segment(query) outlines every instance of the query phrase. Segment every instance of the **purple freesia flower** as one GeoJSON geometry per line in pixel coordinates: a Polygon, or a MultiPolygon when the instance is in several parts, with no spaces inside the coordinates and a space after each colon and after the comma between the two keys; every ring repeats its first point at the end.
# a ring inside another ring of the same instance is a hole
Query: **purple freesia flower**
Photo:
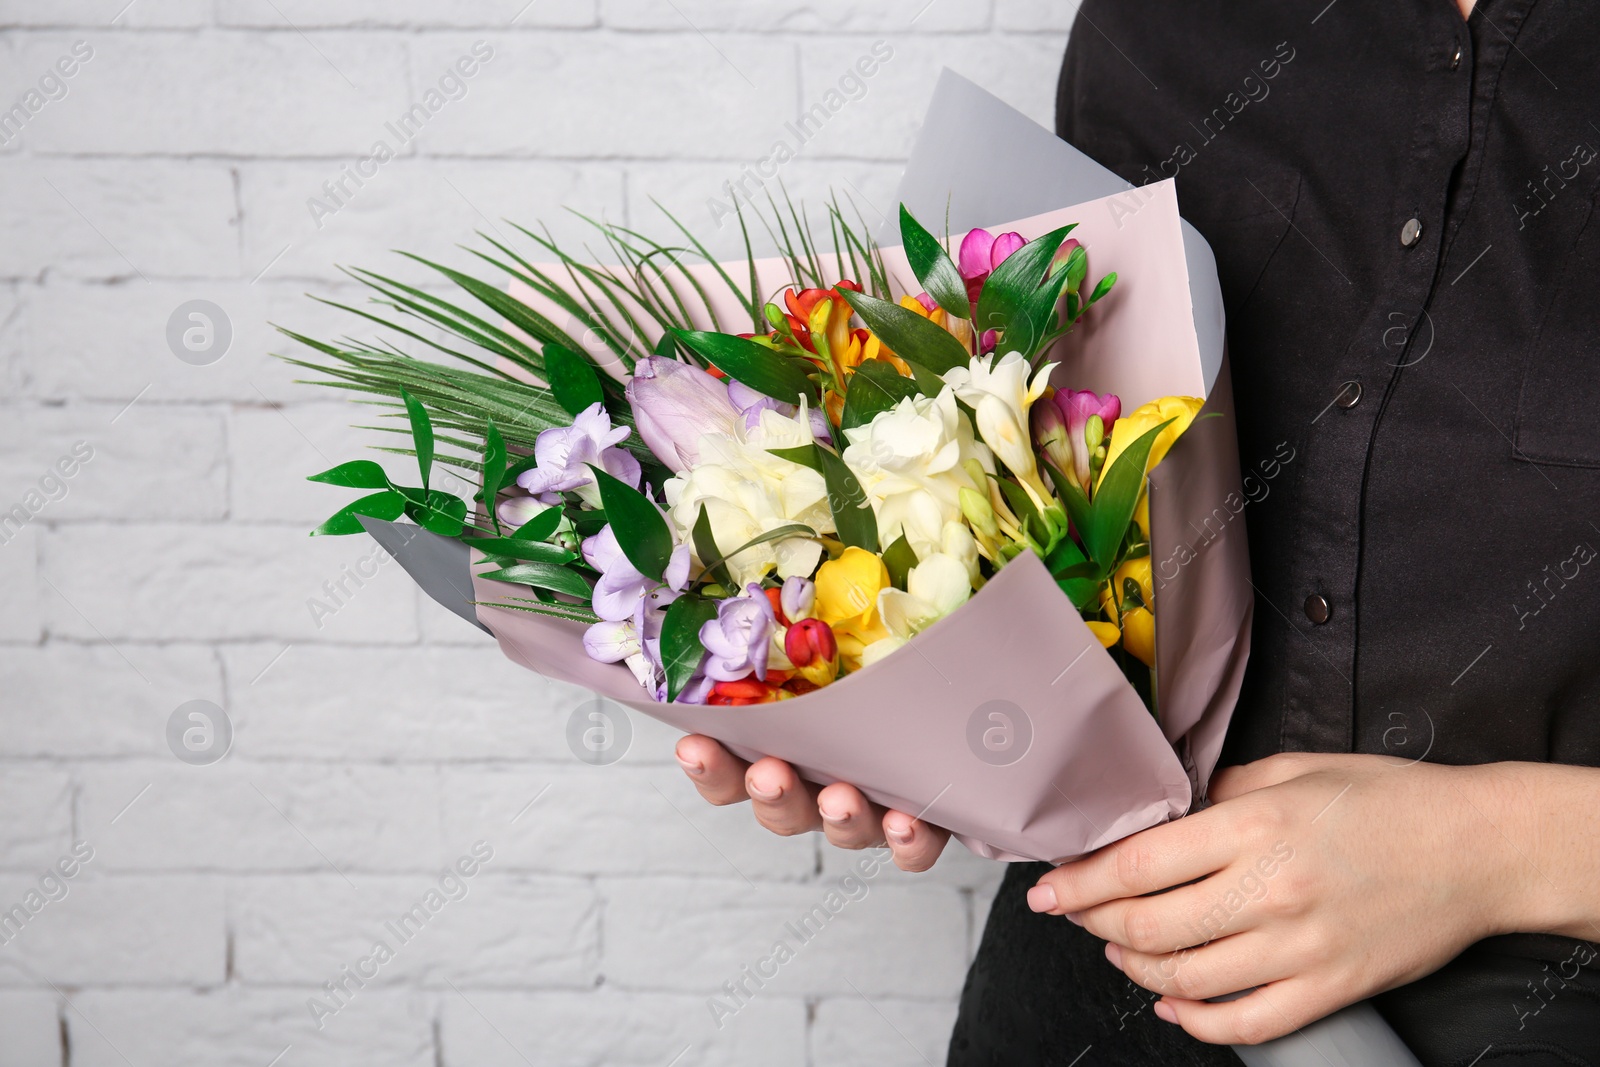
{"type": "Polygon", "coordinates": [[[612,427],[609,413],[597,402],[577,415],[570,426],[543,430],[536,438],[534,452],[538,466],[519,475],[517,483],[545,504],[559,503],[561,492],[576,491],[584,502],[592,507],[599,505],[598,489],[589,466],[596,466],[633,487],[637,487],[641,472],[638,460],[624,449],[617,447],[632,432],[626,427],[612,427]]]}
{"type": "Polygon", "coordinates": [[[706,676],[714,681],[736,681],[754,673],[758,679],[765,680],[770,639],[776,624],[776,618],[770,602],[756,583],[748,587],[749,595],[724,599],[718,603],[718,617],[703,624],[699,637],[707,652],[703,668],[706,676]]]}
{"type": "Polygon", "coordinates": [[[697,463],[700,436],[710,432],[734,433],[740,412],[730,399],[728,386],[702,369],[665,357],[651,356],[639,361],[624,391],[642,440],[664,464],[677,473],[697,463]]]}
{"type": "MultiPolygon", "coordinates": [[[[643,687],[662,700],[658,692],[665,680],[661,665],[660,636],[666,609],[688,585],[691,561],[688,545],[676,545],[660,582],[643,575],[628,559],[609,523],[597,534],[584,540],[581,549],[585,561],[601,573],[592,595],[592,608],[602,621],[591,625],[584,634],[584,649],[591,658],[601,662],[625,661],[643,687]]],[[[696,689],[692,686],[678,697],[681,702],[703,702],[708,685],[696,689]]]]}
{"type": "MultiPolygon", "coordinates": [[[[743,419],[743,426],[748,432],[759,427],[761,412],[771,410],[787,418],[793,418],[799,409],[797,405],[779,401],[730,378],[727,384],[728,398],[743,419]]],[[[808,410],[808,420],[814,439],[832,445],[831,428],[823,409],[813,407],[808,410]]]]}
{"type": "Polygon", "coordinates": [[[1073,464],[1072,473],[1087,493],[1091,488],[1091,464],[1096,448],[1109,437],[1112,426],[1120,415],[1120,397],[1109,393],[1102,397],[1092,391],[1059,390],[1052,399],[1065,417],[1067,441],[1071,448],[1073,464]],[[1100,438],[1091,446],[1086,434],[1090,419],[1097,415],[1101,421],[1100,438]]]}

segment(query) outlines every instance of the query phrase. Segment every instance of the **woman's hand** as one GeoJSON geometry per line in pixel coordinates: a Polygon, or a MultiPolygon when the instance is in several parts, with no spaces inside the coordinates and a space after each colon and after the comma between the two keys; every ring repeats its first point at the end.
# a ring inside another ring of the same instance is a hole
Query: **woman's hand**
{"type": "Polygon", "coordinates": [[[1107,941],[1107,958],[1134,982],[1161,995],[1154,1012],[1204,1042],[1249,1044],[1284,1035],[1349,1003],[1424,976],[1487,935],[1560,926],[1548,904],[1550,893],[1529,855],[1539,822],[1529,777],[1549,768],[1521,764],[1451,767],[1366,755],[1284,754],[1218,773],[1211,786],[1212,808],[1151,829],[1047,873],[1028,894],[1032,909],[1066,916],[1107,941]],[[1206,999],[1258,987],[1236,1001],[1212,1004],[1206,999]]]}
{"type": "Polygon", "coordinates": [[[821,788],[801,780],[789,764],[769,757],[750,764],[734,756],[712,738],[691,734],[678,741],[676,757],[702,796],[712,804],[725,805],[750,800],[758,822],[772,832],[787,836],[822,829],[831,844],[845,849],[862,849],[887,844],[898,867],[908,871],[925,871],[934,864],[948,839],[948,832],[907,814],[872,804],[855,787],[840,783],[821,788]]]}

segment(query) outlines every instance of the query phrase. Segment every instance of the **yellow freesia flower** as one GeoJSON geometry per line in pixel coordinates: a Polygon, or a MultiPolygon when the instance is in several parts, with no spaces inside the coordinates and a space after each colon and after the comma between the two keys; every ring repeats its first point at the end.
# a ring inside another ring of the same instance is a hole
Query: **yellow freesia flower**
{"type": "MultiPolygon", "coordinates": [[[[1173,420],[1155,439],[1146,462],[1147,473],[1163,459],[1172,445],[1189,426],[1203,405],[1203,400],[1192,397],[1171,396],[1152,401],[1118,418],[1113,426],[1101,475],[1102,481],[1121,453],[1138,438],[1164,421],[1173,420]]],[[[1148,492],[1142,492],[1135,513],[1135,520],[1147,540],[1149,535],[1148,492]]]]}
{"type": "Polygon", "coordinates": [[[1110,648],[1115,645],[1121,636],[1121,632],[1115,623],[1099,621],[1086,621],[1087,625],[1104,648],[1110,648]]]}
{"type": "Polygon", "coordinates": [[[890,576],[880,556],[861,548],[853,546],[846,548],[839,558],[822,563],[815,577],[816,597],[815,614],[832,628],[838,644],[841,661],[850,670],[860,669],[863,648],[890,635],[877,611],[878,593],[891,586],[890,576]]]}

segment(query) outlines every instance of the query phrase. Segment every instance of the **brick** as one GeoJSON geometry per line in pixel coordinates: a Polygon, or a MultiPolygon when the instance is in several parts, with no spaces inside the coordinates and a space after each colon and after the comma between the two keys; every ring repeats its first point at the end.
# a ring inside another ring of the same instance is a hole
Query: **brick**
{"type": "Polygon", "coordinates": [[[310,538],[303,523],[266,526],[149,524],[127,525],[75,524],[53,531],[42,553],[42,572],[61,594],[50,593],[45,608],[52,632],[75,638],[162,640],[277,639],[289,644],[307,641],[409,642],[415,639],[414,585],[404,573],[383,571],[359,588],[347,582],[347,595],[330,596],[324,588],[372,551],[365,536],[310,538]]]}
{"type": "MultiPolygon", "coordinates": [[[[230,517],[246,521],[296,521],[312,527],[358,496],[359,492],[307,481],[308,476],[350,459],[365,458],[381,463],[397,481],[418,482],[415,461],[408,457],[371,452],[368,446],[409,447],[409,438],[353,428],[353,424],[378,424],[375,409],[355,406],[341,399],[337,401],[268,406],[264,404],[236,408],[229,421],[229,439],[233,454],[230,517]]],[[[440,479],[438,487],[462,494],[465,483],[452,477],[440,479]]],[[[301,400],[337,394],[301,386],[301,400]]]]}
{"type": "Polygon", "coordinates": [[[1029,33],[1052,31],[1064,34],[1071,29],[1077,14],[1076,7],[1053,3],[1048,0],[996,0],[995,21],[998,28],[1029,33]]]}
{"type": "Polygon", "coordinates": [[[601,873],[624,875],[644,873],[698,874],[746,885],[745,880],[795,880],[809,875],[815,862],[809,839],[782,839],[758,827],[746,807],[715,808],[705,803],[677,767],[635,768],[622,763],[599,767],[570,764],[522,769],[445,770],[441,784],[447,840],[485,838],[495,841],[506,869],[568,874],[601,873]]]}
{"type": "MultiPolygon", "coordinates": [[[[681,34],[647,36],[595,34],[549,36],[521,35],[496,40],[493,63],[472,83],[471,93],[428,127],[425,152],[467,155],[557,156],[566,158],[744,156],[765,148],[766,132],[792,116],[795,97],[793,46],[763,35],[718,35],[711,41],[686,28],[681,34]]],[[[470,44],[470,37],[441,34],[416,41],[413,64],[420,78],[444,68],[470,44]]]]}
{"type": "Polygon", "coordinates": [[[162,0],[158,3],[140,2],[130,4],[128,0],[55,0],[46,6],[23,0],[0,0],[0,28],[20,27],[41,28],[79,28],[94,31],[97,39],[104,37],[108,29],[198,27],[209,23],[210,6],[207,0],[162,0]]]}
{"type": "Polygon", "coordinates": [[[282,1064],[297,1067],[348,1067],[352,1064],[381,1064],[387,1067],[434,1067],[431,1023],[435,997],[404,991],[365,990],[318,1029],[306,1005],[309,989],[250,989],[234,986],[200,990],[85,990],[72,997],[76,1008],[66,1013],[71,1040],[73,1067],[126,1067],[130,1064],[205,1064],[209,1067],[265,1067],[277,1056],[282,1064]]]}
{"type": "Polygon", "coordinates": [[[188,766],[169,756],[166,761],[79,766],[77,773],[80,784],[78,833],[96,843],[98,868],[105,871],[164,870],[239,870],[332,873],[350,891],[340,872],[359,887],[361,872],[430,870],[441,861],[436,774],[431,769],[302,764],[249,764],[236,752],[211,766],[188,766]]]}
{"type": "Polygon", "coordinates": [[[328,759],[385,761],[530,760],[572,763],[564,735],[569,712],[589,697],[585,692],[524,670],[504,657],[492,639],[457,619],[458,626],[480,637],[474,648],[383,649],[339,647],[295,649],[252,685],[250,679],[277,649],[255,645],[224,650],[230,685],[230,705],[241,749],[255,758],[305,758],[310,743],[328,759]],[[340,676],[360,680],[359,686],[328,686],[325,680],[340,676]]]}
{"type": "Polygon", "coordinates": [[[235,276],[240,272],[232,178],[226,164],[197,161],[135,160],[42,160],[0,156],[0,182],[8,192],[0,201],[0,227],[9,237],[0,247],[0,277],[33,278],[46,271],[76,278],[115,278],[136,286],[145,286],[147,277],[235,276]]]}
{"type": "Polygon", "coordinates": [[[41,600],[41,586],[36,574],[38,554],[39,528],[35,525],[26,526],[18,533],[12,533],[12,527],[8,524],[0,528],[0,537],[7,538],[0,546],[0,604],[5,604],[5,610],[0,612],[0,642],[36,642],[42,637],[44,617],[41,600]]]}
{"type": "Polygon", "coordinates": [[[647,0],[606,0],[603,15],[606,26],[645,30],[682,30],[691,26],[710,34],[732,31],[752,31],[799,35],[879,31],[898,36],[909,32],[980,31],[987,28],[990,17],[988,0],[966,0],[956,3],[901,0],[868,6],[843,0],[750,4],[729,0],[683,0],[672,5],[659,5],[647,0]]]}
{"type": "Polygon", "coordinates": [[[202,520],[223,518],[226,508],[227,456],[221,413],[152,403],[129,407],[78,405],[68,408],[8,405],[0,409],[0,499],[22,501],[37,522],[88,519],[128,520],[133,519],[202,520]]]}
{"type": "Polygon", "coordinates": [[[809,1034],[814,1061],[834,1067],[915,1067],[944,1060],[957,1012],[956,1001],[923,1002],[884,998],[865,999],[857,996],[821,1000],[809,1034]]]}
{"type": "MultiPolygon", "coordinates": [[[[15,966],[0,969],[0,986],[35,985],[42,974],[61,986],[132,983],[214,983],[223,980],[226,956],[223,887],[221,879],[189,876],[103,876],[98,846],[94,857],[65,883],[66,896],[43,906],[3,948],[15,966]]],[[[36,876],[10,875],[0,880],[0,908],[8,909],[25,899],[27,891],[38,888],[43,869],[36,876]]]]}
{"type": "Polygon", "coordinates": [[[72,835],[71,789],[69,777],[65,771],[23,765],[8,767],[0,778],[0,865],[9,870],[44,870],[70,848],[72,835]]]}
{"type": "Polygon", "coordinates": [[[873,45],[871,37],[840,37],[801,42],[800,109],[804,113],[819,105],[829,112],[826,119],[807,127],[815,132],[804,149],[809,156],[883,159],[904,159],[920,126],[940,70],[947,66],[973,80],[1048,128],[1053,128],[1055,86],[1064,48],[1064,35],[1044,34],[1016,38],[974,37],[957,51],[936,38],[899,38],[889,43],[894,52],[865,83],[865,92],[853,100],[839,92],[840,80],[873,45]]]}
{"type": "MultiPolygon", "coordinates": [[[[567,207],[597,217],[618,217],[623,202],[621,173],[613,166],[561,163],[516,163],[395,157],[358,187],[348,179],[336,202],[323,187],[338,180],[349,159],[330,163],[248,163],[241,166],[241,198],[244,205],[244,260],[253,275],[282,253],[267,278],[311,278],[322,284],[339,277],[335,264],[361,267],[412,285],[427,286],[439,277],[424,267],[398,258],[389,250],[399,248],[497,282],[497,269],[456,248],[463,243],[499,255],[474,234],[481,229],[537,263],[534,244],[502,220],[508,219],[537,232],[542,218],[559,239],[580,249],[593,230],[567,213],[567,207]]],[[[421,133],[423,151],[435,151],[454,128],[471,122],[466,110],[491,95],[492,66],[471,82],[469,96],[441,111],[421,133]]],[[[368,337],[376,327],[344,315],[340,331],[368,337]]],[[[492,122],[504,127],[506,100],[492,122]]],[[[291,327],[305,315],[282,320],[291,327]]],[[[453,52],[436,57],[442,66],[453,52]]],[[[356,290],[363,303],[367,291],[356,290]]]]}
{"type": "MultiPolygon", "coordinates": [[[[406,109],[405,46],[399,39],[376,34],[298,33],[287,27],[283,33],[130,34],[101,39],[94,56],[73,80],[73,92],[56,107],[71,107],[71,121],[43,122],[43,111],[25,132],[34,151],[88,153],[333,156],[364,152],[381,133],[385,122],[406,109]],[[231,86],[234,91],[196,91],[197,86],[231,86]]],[[[44,69],[71,44],[70,36],[40,35],[26,40],[17,57],[23,69],[44,69]]]]}
{"type": "Polygon", "coordinates": [[[758,998],[717,1030],[702,997],[624,993],[608,987],[590,993],[466,991],[441,997],[441,1060],[444,1067],[525,1067],[529,1063],[559,1063],[585,1067],[742,1067],[802,1067],[806,1062],[806,1005],[800,1000],[781,997],[758,998]]]}
{"type": "Polygon", "coordinates": [[[736,882],[656,878],[603,880],[605,967],[607,980],[627,989],[712,990],[740,978],[744,967],[771,969],[776,943],[784,941],[793,955],[761,989],[758,995],[890,995],[950,998],[959,993],[966,968],[966,914],[959,892],[941,887],[876,886],[872,880],[857,883],[856,900],[850,902],[836,880],[804,885],[747,885],[736,882]],[[824,922],[812,918],[808,934],[799,921],[816,909],[826,909],[831,891],[836,912],[824,922]]]}
{"type": "Polygon", "coordinates": [[[597,0],[567,0],[535,2],[524,0],[365,0],[343,3],[335,9],[314,0],[219,0],[217,18],[219,25],[273,29],[285,27],[285,20],[303,28],[376,27],[477,28],[496,31],[550,27],[587,27],[595,24],[597,0]]]}
{"type": "Polygon", "coordinates": [[[106,645],[53,642],[39,647],[7,649],[0,662],[0,757],[75,758],[134,755],[168,757],[165,739],[166,721],[179,704],[195,698],[222,699],[220,667],[210,650],[194,645],[127,646],[123,649],[136,666],[130,666],[119,651],[106,645]]]}
{"type": "Polygon", "coordinates": [[[58,1012],[63,1006],[56,995],[48,991],[8,991],[0,994],[0,1032],[5,1034],[5,1042],[0,1045],[0,1067],[37,1067],[65,1062],[60,1036],[61,1027],[58,1012]]]}
{"type": "MultiPolygon", "coordinates": [[[[469,879],[441,871],[405,876],[362,877],[357,892],[336,875],[247,878],[236,880],[230,895],[236,976],[245,984],[294,985],[317,990],[327,981],[345,982],[345,967],[367,982],[363,990],[410,982],[435,987],[593,987],[599,963],[598,901],[592,886],[580,880],[535,879],[497,874],[492,857],[469,879]],[[425,897],[435,890],[436,911],[429,912],[425,897]],[[421,905],[425,919],[405,918],[421,905]],[[377,958],[379,944],[390,957],[385,963],[377,958]]],[[[450,863],[468,854],[472,844],[463,842],[450,848],[450,863]]]]}

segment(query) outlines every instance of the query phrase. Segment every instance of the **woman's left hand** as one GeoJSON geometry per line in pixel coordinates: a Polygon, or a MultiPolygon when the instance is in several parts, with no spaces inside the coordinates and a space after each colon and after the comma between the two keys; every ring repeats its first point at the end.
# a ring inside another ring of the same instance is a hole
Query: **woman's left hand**
{"type": "Polygon", "coordinates": [[[1067,916],[1107,942],[1107,958],[1134,982],[1162,996],[1153,1010],[1200,1040],[1214,1043],[1251,1044],[1287,1034],[1352,1002],[1424,976],[1487,935],[1532,927],[1525,902],[1540,895],[1530,882],[1540,877],[1514,842],[1525,824],[1523,796],[1511,764],[1457,768],[1369,755],[1283,754],[1218,773],[1210,787],[1211,808],[1139,833],[1045,874],[1027,896],[1033,910],[1067,916]],[[1236,1001],[1212,1004],[1206,999],[1252,988],[1256,991],[1236,1001]]]}

